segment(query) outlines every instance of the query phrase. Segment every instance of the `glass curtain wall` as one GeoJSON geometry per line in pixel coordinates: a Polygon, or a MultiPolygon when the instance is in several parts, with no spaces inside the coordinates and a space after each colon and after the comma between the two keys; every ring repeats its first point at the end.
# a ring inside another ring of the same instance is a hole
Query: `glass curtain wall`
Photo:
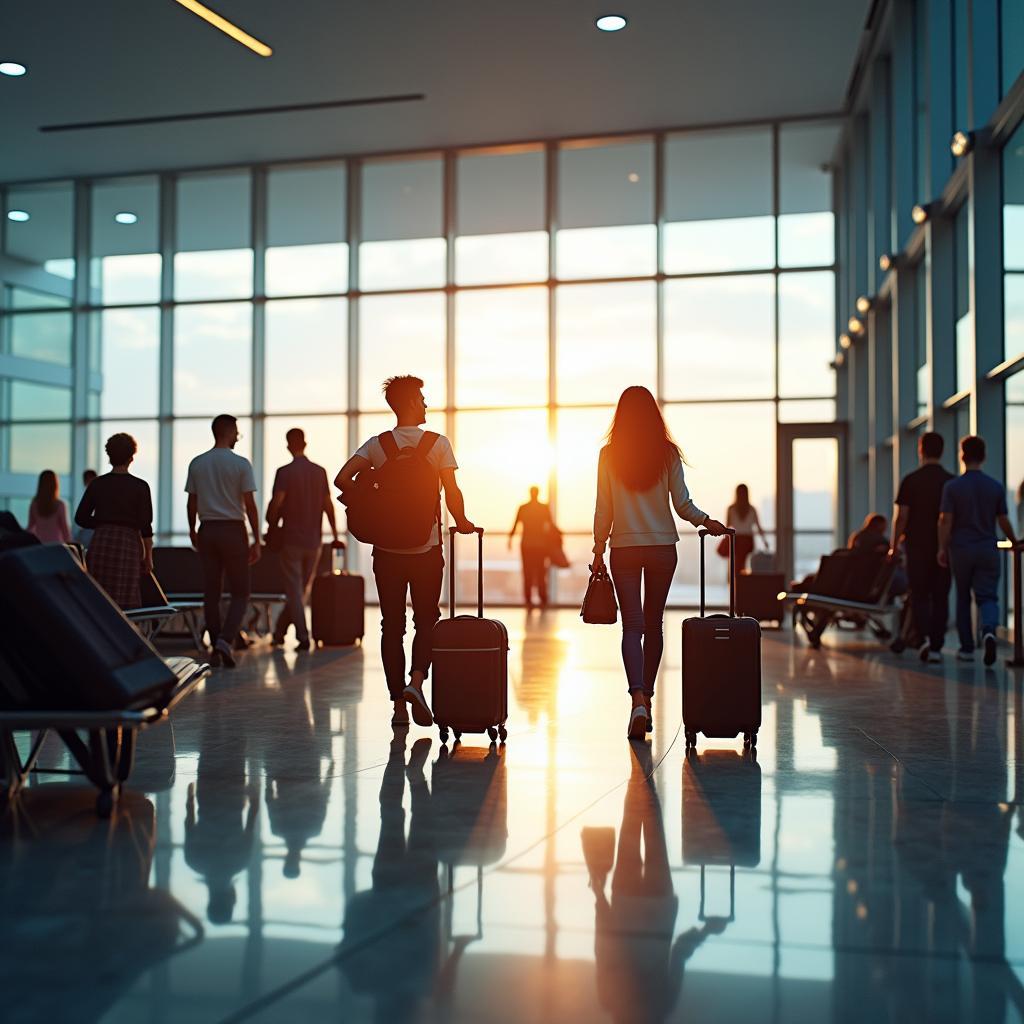
{"type": "MultiPolygon", "coordinates": [[[[57,469],[66,498],[77,501],[83,468],[103,469],[103,441],[114,431],[130,431],[140,444],[134,469],[154,486],[160,543],[185,544],[184,473],[190,458],[210,444],[209,421],[219,411],[238,415],[243,436],[237,450],[254,460],[263,508],[291,426],[306,429],[310,456],[334,474],[355,446],[392,423],[380,386],[391,374],[412,373],[425,379],[429,426],[452,437],[469,515],[487,530],[488,593],[496,601],[520,600],[519,564],[505,537],[532,484],[551,502],[573,567],[556,575],[558,601],[576,603],[586,582],[598,453],[623,386],[642,383],[656,394],[685,453],[693,498],[711,514],[723,518],[737,483],[747,482],[766,530],[775,528],[775,423],[834,419],[835,250],[830,165],[840,126],[800,123],[240,169],[6,189],[0,405],[0,502],[24,518],[39,469],[57,469]]],[[[687,527],[672,601],[687,604],[696,598],[696,535],[687,527]]],[[[369,576],[369,553],[352,544],[353,565],[369,576]]],[[[715,560],[711,583],[724,598],[725,566],[715,560]]]]}

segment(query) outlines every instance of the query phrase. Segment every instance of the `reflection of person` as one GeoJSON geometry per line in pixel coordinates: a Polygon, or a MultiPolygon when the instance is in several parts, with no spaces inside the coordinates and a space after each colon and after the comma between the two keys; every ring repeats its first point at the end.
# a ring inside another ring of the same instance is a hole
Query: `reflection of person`
{"type": "Polygon", "coordinates": [[[909,474],[901,481],[896,499],[896,513],[892,530],[890,556],[896,557],[902,539],[905,543],[911,612],[921,660],[940,664],[948,614],[948,600],[951,581],[948,568],[939,565],[936,558],[938,547],[937,525],[943,487],[953,476],[941,465],[944,443],[943,435],[928,431],[920,437],[918,444],[919,468],[909,474]]]}
{"type": "Polygon", "coordinates": [[[65,544],[71,542],[66,505],[59,495],[59,480],[54,470],[44,470],[39,475],[36,494],[30,503],[27,530],[34,535],[43,543],[60,543],[65,544]]]}
{"type": "Polygon", "coordinates": [[[997,525],[1012,543],[1016,543],[1016,537],[1008,517],[1006,493],[1001,483],[980,470],[986,456],[985,442],[981,437],[970,435],[961,440],[961,459],[965,472],[945,485],[941,501],[938,531],[939,565],[951,567],[956,584],[956,619],[960,642],[959,660],[973,661],[975,638],[971,612],[971,592],[977,605],[986,667],[993,665],[996,658],[996,633],[999,617],[998,591],[1000,563],[996,531],[997,525]]]}
{"type": "Polygon", "coordinates": [[[532,590],[537,589],[539,604],[543,609],[548,603],[547,578],[548,554],[553,524],[549,505],[539,502],[539,489],[535,486],[530,488],[530,501],[520,506],[508,538],[509,549],[518,528],[522,524],[521,554],[522,558],[524,597],[526,608],[532,607],[532,590]]]}
{"type": "Polygon", "coordinates": [[[757,511],[750,501],[748,485],[740,483],[736,488],[734,503],[730,505],[727,511],[726,525],[735,529],[735,560],[737,572],[744,570],[755,546],[754,530],[756,529],[767,547],[767,540],[759,519],[757,511]]]}
{"type": "Polygon", "coordinates": [[[259,514],[254,499],[256,489],[252,463],[232,451],[240,437],[235,417],[221,413],[211,423],[215,444],[211,449],[195,457],[189,465],[185,488],[188,494],[187,515],[190,537],[201,558],[204,580],[204,617],[213,650],[212,663],[234,668],[233,645],[249,602],[250,588],[249,565],[260,558],[259,514]],[[219,608],[225,576],[231,597],[227,615],[222,626],[219,608]],[[255,539],[250,547],[245,525],[247,517],[255,539]],[[202,525],[196,528],[197,515],[202,525]]]}
{"type": "Polygon", "coordinates": [[[679,538],[669,501],[682,519],[715,535],[725,534],[726,528],[694,505],[685,482],[680,449],[671,435],[653,395],[645,387],[633,386],[622,392],[608,436],[608,443],[600,452],[594,525],[594,572],[604,569],[604,551],[611,537],[611,571],[622,614],[622,656],[632,703],[628,729],[630,739],[643,739],[650,726],[652,698],[663,649],[663,615],[677,560],[675,545],[679,538]]]}
{"type": "MultiPolygon", "coordinates": [[[[422,689],[431,663],[431,633],[440,616],[439,606],[444,564],[440,533],[440,506],[427,542],[418,548],[395,550],[373,547],[373,566],[381,613],[381,655],[390,696],[394,706],[392,724],[398,726],[408,725],[407,701],[411,706],[415,723],[428,727],[434,722],[422,689]],[[403,640],[406,628],[406,603],[411,594],[414,631],[409,684],[405,682],[405,655],[403,640]]],[[[398,420],[392,430],[366,441],[341,469],[334,482],[343,493],[363,470],[381,467],[390,458],[383,445],[387,444],[395,457],[403,448],[416,448],[423,440],[427,405],[422,392],[423,380],[409,375],[389,378],[384,384],[384,396],[398,420]]],[[[449,440],[439,434],[424,458],[436,471],[449,509],[460,533],[474,533],[475,527],[465,516],[464,499],[455,479],[457,464],[449,440]]]]}
{"type": "Polygon", "coordinates": [[[309,650],[310,640],[305,611],[306,601],[316,573],[320,555],[322,518],[326,514],[335,545],[340,545],[334,509],[324,468],[310,461],[305,455],[306,443],[304,432],[298,428],[291,428],[286,435],[286,443],[293,460],[277,470],[266,520],[272,529],[280,524],[280,546],[278,556],[285,588],[286,601],[275,626],[273,639],[277,645],[283,644],[287,628],[294,623],[298,650],[309,650]]]}
{"type": "Polygon", "coordinates": [[[671,875],[661,808],[653,782],[650,750],[646,747],[634,749],[632,769],[625,797],[622,820],[611,883],[611,901],[606,897],[605,864],[599,864],[594,850],[588,849],[588,830],[584,832],[584,854],[595,899],[595,954],[598,994],[602,1004],[616,1022],[662,1022],[672,1013],[681,989],[686,962],[708,935],[724,931],[725,920],[712,918],[703,927],[689,929],[672,942],[678,906],[671,875]]]}
{"type": "MultiPolygon", "coordinates": [[[[77,526],[72,531],[74,541],[79,544],[85,549],[87,549],[92,539],[93,531],[77,526]]],[[[97,477],[97,472],[90,468],[88,468],[82,472],[82,481],[83,489],[87,490],[89,486],[97,477]]]]}
{"type": "Polygon", "coordinates": [[[105,449],[112,467],[111,472],[95,479],[87,488],[75,513],[75,523],[93,536],[87,554],[87,567],[94,579],[121,608],[138,608],[141,604],[140,575],[153,572],[153,514],[149,483],[129,473],[129,469],[137,450],[136,440],[128,433],[116,433],[107,440],[105,449]]]}

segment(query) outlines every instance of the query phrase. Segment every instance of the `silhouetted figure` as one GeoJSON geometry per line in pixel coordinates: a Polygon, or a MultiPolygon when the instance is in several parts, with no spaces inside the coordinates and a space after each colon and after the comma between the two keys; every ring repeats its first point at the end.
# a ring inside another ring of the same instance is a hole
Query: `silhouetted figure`
{"type": "Polygon", "coordinates": [[[767,540],[756,509],[750,501],[748,485],[740,483],[736,488],[734,501],[727,510],[726,526],[735,529],[735,559],[737,572],[743,571],[747,566],[747,562],[755,547],[754,531],[757,530],[767,547],[767,540]]]}
{"type": "Polygon", "coordinates": [[[604,567],[604,550],[611,537],[611,571],[622,615],[622,654],[632,706],[627,733],[631,739],[642,739],[650,729],[652,696],[663,650],[663,614],[677,562],[675,546],[679,538],[670,503],[680,518],[717,536],[727,529],[693,504],[685,482],[680,448],[671,435],[653,395],[645,387],[633,386],[623,391],[599,461],[594,529],[594,572],[604,567]]]}
{"type": "Polygon", "coordinates": [[[540,607],[545,608],[548,603],[547,574],[549,553],[554,525],[549,506],[539,501],[539,489],[535,486],[530,488],[530,501],[520,506],[508,537],[508,545],[510,549],[518,527],[522,525],[521,550],[525,606],[529,608],[533,606],[532,591],[537,590],[540,607]]]}
{"type": "Polygon", "coordinates": [[[938,563],[951,568],[956,584],[956,618],[960,644],[958,659],[972,662],[976,638],[971,613],[971,592],[977,605],[985,666],[995,663],[997,645],[996,632],[999,622],[998,590],[1000,571],[1000,556],[997,545],[997,526],[1013,544],[1017,541],[1008,516],[1006,493],[1001,483],[981,470],[986,457],[986,446],[983,438],[972,435],[962,438],[960,445],[964,473],[946,484],[942,494],[938,532],[938,563]]]}
{"type": "Polygon", "coordinates": [[[283,644],[288,627],[294,624],[296,639],[300,650],[309,650],[310,639],[305,610],[311,586],[318,567],[321,549],[321,525],[325,513],[336,545],[340,545],[333,502],[331,498],[325,469],[309,460],[305,455],[306,443],[304,432],[298,428],[291,428],[286,435],[286,442],[293,461],[277,469],[267,516],[269,528],[268,540],[277,532],[276,546],[285,588],[286,602],[277,620],[273,638],[276,644],[283,644]]]}
{"type": "Polygon", "coordinates": [[[59,480],[54,470],[44,470],[39,475],[36,493],[30,503],[27,529],[43,543],[70,543],[72,538],[70,534],[66,504],[59,496],[59,480]]]}
{"type": "Polygon", "coordinates": [[[87,554],[87,568],[97,582],[121,608],[136,608],[141,605],[140,576],[153,572],[153,514],[149,483],[130,474],[129,469],[137,450],[136,440],[128,433],[116,433],[107,440],[105,449],[112,468],[111,472],[93,480],[86,490],[75,513],[75,523],[93,536],[87,554]]]}
{"type": "Polygon", "coordinates": [[[888,522],[885,516],[878,513],[869,513],[865,518],[860,528],[850,535],[847,545],[849,549],[860,552],[876,554],[881,552],[888,551],[889,546],[887,534],[888,522]]]}
{"type": "Polygon", "coordinates": [[[889,555],[896,558],[902,542],[905,548],[913,630],[916,635],[921,661],[940,663],[948,615],[948,604],[951,581],[949,570],[937,563],[938,541],[937,527],[943,487],[954,477],[940,464],[945,444],[942,435],[928,431],[920,437],[918,444],[919,467],[901,480],[895,503],[896,509],[889,555]]]}
{"type": "Polygon", "coordinates": [[[212,649],[212,663],[234,668],[233,642],[238,633],[249,601],[250,591],[249,565],[258,560],[261,552],[258,513],[254,497],[256,486],[251,462],[232,451],[240,436],[235,417],[221,413],[211,423],[215,446],[191,460],[186,481],[188,526],[192,545],[200,554],[204,577],[204,615],[212,649]],[[226,619],[221,623],[220,603],[225,577],[231,597],[226,619]],[[245,523],[247,517],[255,539],[250,546],[245,523]]]}
{"type": "MultiPolygon", "coordinates": [[[[74,541],[79,544],[85,549],[87,549],[92,539],[93,531],[76,525],[72,532],[74,541]]],[[[82,481],[83,487],[86,491],[89,486],[98,475],[96,471],[88,467],[82,474],[82,481]]]]}
{"type": "MultiPolygon", "coordinates": [[[[423,546],[404,549],[387,549],[374,545],[373,566],[381,613],[381,656],[391,700],[394,706],[392,724],[401,727],[409,723],[406,701],[411,705],[415,722],[426,727],[434,722],[422,689],[431,663],[431,633],[440,616],[439,605],[444,563],[440,532],[441,512],[438,499],[435,521],[423,546]],[[406,626],[406,602],[411,594],[414,633],[409,684],[405,679],[405,653],[403,643],[406,626]]],[[[444,489],[446,503],[460,533],[474,533],[475,527],[465,516],[464,499],[455,479],[457,464],[448,438],[438,434],[427,451],[423,451],[427,405],[422,392],[423,380],[409,375],[389,378],[383,385],[384,396],[397,419],[395,428],[365,442],[340,470],[334,482],[344,496],[361,472],[378,468],[403,454],[424,460],[437,473],[438,483],[429,486],[444,489]]]]}

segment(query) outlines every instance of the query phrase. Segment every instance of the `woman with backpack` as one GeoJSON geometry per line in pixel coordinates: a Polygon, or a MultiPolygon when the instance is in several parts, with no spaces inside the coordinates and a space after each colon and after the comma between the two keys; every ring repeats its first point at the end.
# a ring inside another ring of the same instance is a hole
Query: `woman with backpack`
{"type": "Polygon", "coordinates": [[[656,400],[647,388],[633,385],[621,394],[606,445],[600,452],[594,527],[594,572],[604,570],[604,550],[611,539],[610,569],[622,614],[622,653],[631,705],[627,734],[630,739],[642,739],[651,728],[651,706],[663,648],[663,622],[665,606],[677,563],[675,546],[679,538],[672,510],[693,526],[706,528],[714,537],[725,534],[726,527],[703,512],[691,500],[684,476],[681,450],[668,429],[656,400]]]}

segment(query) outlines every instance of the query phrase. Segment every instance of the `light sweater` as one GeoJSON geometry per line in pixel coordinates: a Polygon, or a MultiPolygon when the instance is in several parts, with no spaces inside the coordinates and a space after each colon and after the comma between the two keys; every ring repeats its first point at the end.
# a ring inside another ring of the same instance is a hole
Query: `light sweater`
{"type": "Polygon", "coordinates": [[[612,473],[607,447],[600,452],[598,471],[597,497],[594,522],[595,553],[602,555],[610,535],[612,547],[632,547],[652,545],[674,545],[679,538],[670,503],[681,518],[694,526],[701,526],[708,516],[691,501],[686,483],[681,460],[676,456],[656,485],[643,492],[631,491],[612,473]]]}

